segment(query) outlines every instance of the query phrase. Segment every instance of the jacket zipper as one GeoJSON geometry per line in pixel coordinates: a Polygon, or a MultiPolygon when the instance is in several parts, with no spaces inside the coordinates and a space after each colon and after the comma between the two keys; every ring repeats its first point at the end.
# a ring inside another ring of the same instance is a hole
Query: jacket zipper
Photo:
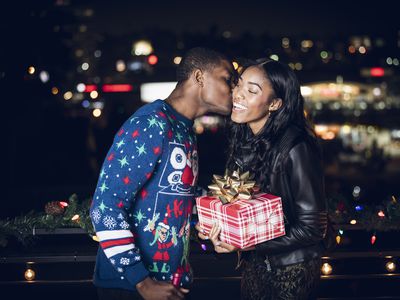
{"type": "Polygon", "coordinates": [[[267,271],[271,271],[271,265],[268,257],[266,254],[264,262],[266,264],[267,270],[267,271]]]}

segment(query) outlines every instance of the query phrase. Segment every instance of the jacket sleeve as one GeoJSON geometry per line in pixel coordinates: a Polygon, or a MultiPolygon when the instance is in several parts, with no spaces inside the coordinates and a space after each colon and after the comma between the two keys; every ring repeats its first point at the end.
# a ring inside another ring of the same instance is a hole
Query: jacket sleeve
{"type": "Polygon", "coordinates": [[[324,186],[322,165],[319,158],[307,143],[301,142],[291,149],[287,158],[285,167],[287,168],[283,178],[286,182],[282,184],[287,188],[293,202],[291,212],[294,217],[292,222],[286,228],[286,235],[260,244],[256,245],[256,251],[265,255],[281,253],[313,245],[317,243],[324,238],[326,232],[327,222],[327,217],[326,202],[324,192],[324,186]]]}
{"type": "Polygon", "coordinates": [[[149,274],[143,263],[139,250],[135,244],[134,237],[131,230],[130,221],[133,217],[130,209],[137,198],[143,198],[147,195],[143,187],[151,176],[161,156],[165,129],[158,115],[154,114],[132,118],[124,123],[116,135],[102,166],[90,211],[90,216],[101,248],[108,259],[118,272],[122,275],[134,286],[149,274]]]}

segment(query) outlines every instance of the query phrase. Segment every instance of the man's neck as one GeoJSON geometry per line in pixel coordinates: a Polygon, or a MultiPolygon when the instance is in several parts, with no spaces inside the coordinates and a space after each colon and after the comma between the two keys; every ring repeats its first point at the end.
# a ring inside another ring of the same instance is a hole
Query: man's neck
{"type": "Polygon", "coordinates": [[[165,101],[175,109],[179,113],[189,119],[193,120],[198,117],[205,114],[207,112],[206,108],[202,107],[198,101],[195,100],[197,99],[188,93],[185,93],[185,90],[181,88],[177,88],[171,93],[165,101]]]}

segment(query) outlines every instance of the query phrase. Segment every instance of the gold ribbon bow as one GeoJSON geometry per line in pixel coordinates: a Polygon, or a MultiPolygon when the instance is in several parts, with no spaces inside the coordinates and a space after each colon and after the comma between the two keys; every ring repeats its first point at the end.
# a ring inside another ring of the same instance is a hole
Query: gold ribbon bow
{"type": "Polygon", "coordinates": [[[239,170],[233,172],[232,175],[228,175],[227,169],[224,176],[217,175],[213,175],[213,184],[208,186],[210,190],[210,194],[219,198],[223,204],[232,203],[240,199],[251,199],[254,192],[259,191],[255,181],[249,181],[250,175],[248,171],[243,174],[240,174],[239,170]]]}

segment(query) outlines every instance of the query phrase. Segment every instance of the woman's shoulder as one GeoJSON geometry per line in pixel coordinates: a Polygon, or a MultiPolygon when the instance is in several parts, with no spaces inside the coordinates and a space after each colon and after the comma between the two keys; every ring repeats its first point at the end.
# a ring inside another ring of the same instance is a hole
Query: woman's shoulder
{"type": "Polygon", "coordinates": [[[293,163],[294,162],[311,163],[313,164],[321,161],[322,158],[320,149],[317,143],[305,137],[304,138],[298,139],[294,145],[290,148],[287,154],[287,160],[289,160],[293,163]]]}
{"type": "Polygon", "coordinates": [[[305,143],[306,139],[306,136],[304,131],[303,131],[299,128],[293,125],[291,126],[290,126],[281,134],[281,138],[279,140],[278,147],[279,153],[287,153],[288,152],[294,147],[298,144],[304,141],[305,143]]]}
{"type": "Polygon", "coordinates": [[[286,153],[289,156],[297,156],[299,155],[304,156],[313,155],[311,156],[319,155],[320,150],[316,138],[309,133],[305,130],[302,130],[294,126],[290,126],[286,131],[281,140],[280,147],[280,152],[286,153]]]}

